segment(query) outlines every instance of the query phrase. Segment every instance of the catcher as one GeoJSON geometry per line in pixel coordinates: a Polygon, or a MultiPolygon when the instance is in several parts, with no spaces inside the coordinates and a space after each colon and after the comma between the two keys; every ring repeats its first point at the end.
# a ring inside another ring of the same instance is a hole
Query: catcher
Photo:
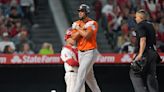
{"type": "MultiPolygon", "coordinates": [[[[73,34],[73,32],[71,28],[70,28],[68,29],[67,30],[65,36],[66,45],[64,46],[63,47],[61,51],[61,58],[64,63],[65,73],[66,71],[65,76],[65,80],[67,88],[66,86],[66,92],[73,92],[73,90],[75,85],[78,69],[79,63],[78,63],[77,48],[73,45],[75,45],[75,39],[74,41],[71,37],[71,34],[73,34]]],[[[80,92],[85,92],[85,87],[84,85],[80,92]]]]}

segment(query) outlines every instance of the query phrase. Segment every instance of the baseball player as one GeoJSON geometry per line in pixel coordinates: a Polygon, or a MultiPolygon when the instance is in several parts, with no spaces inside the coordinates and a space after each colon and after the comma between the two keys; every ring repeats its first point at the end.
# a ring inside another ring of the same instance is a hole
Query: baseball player
{"type": "MultiPolygon", "coordinates": [[[[65,36],[66,45],[64,46],[63,47],[61,51],[61,58],[64,63],[65,73],[66,71],[65,76],[65,80],[67,88],[66,87],[66,92],[73,92],[73,88],[74,90],[77,75],[79,63],[78,63],[77,48],[74,46],[75,42],[71,37],[72,31],[71,29],[68,29],[65,36]]],[[[83,86],[82,90],[79,92],[85,92],[85,86],[83,86]]]]}
{"type": "Polygon", "coordinates": [[[101,92],[96,80],[94,76],[93,67],[94,61],[96,60],[97,50],[97,46],[96,37],[98,29],[98,25],[97,22],[88,17],[90,10],[89,6],[85,4],[81,4],[78,10],[79,17],[80,19],[76,21],[72,24],[72,29],[78,31],[75,33],[79,35],[72,35],[73,40],[74,38],[79,38],[75,40],[77,41],[77,44],[78,51],[79,63],[79,67],[78,71],[77,80],[73,92],[80,92],[81,89],[85,82],[87,83],[92,92],[101,92]]]}

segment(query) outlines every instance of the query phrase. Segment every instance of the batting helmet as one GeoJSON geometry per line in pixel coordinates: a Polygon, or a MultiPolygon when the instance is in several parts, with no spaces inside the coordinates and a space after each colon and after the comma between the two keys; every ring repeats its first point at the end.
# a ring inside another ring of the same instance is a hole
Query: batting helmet
{"type": "Polygon", "coordinates": [[[68,28],[66,31],[66,32],[64,37],[65,41],[69,38],[71,37],[72,32],[72,28],[68,28]]]}
{"type": "Polygon", "coordinates": [[[89,6],[85,4],[81,4],[79,7],[78,11],[83,11],[87,13],[87,14],[90,13],[90,7],[89,6]]]}

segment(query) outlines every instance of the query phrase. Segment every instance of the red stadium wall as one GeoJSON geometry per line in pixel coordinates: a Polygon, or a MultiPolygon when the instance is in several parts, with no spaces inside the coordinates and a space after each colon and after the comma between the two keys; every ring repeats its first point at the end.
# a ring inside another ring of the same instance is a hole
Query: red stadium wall
{"type": "MultiPolygon", "coordinates": [[[[60,54],[48,55],[40,55],[36,54],[32,55],[27,55],[11,54],[1,54],[0,57],[0,64],[63,64],[63,63],[60,58],[60,54]]],[[[98,55],[98,57],[96,61],[96,64],[123,64],[130,63],[132,60],[133,54],[122,54],[106,53],[108,54],[104,54],[98,55]]],[[[161,59],[162,57],[162,62],[160,63],[164,63],[164,53],[160,53],[161,59]]]]}

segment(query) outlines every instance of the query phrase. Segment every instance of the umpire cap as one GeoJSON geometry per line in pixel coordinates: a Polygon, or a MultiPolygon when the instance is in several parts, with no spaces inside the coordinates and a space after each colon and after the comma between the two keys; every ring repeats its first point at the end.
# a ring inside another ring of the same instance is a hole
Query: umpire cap
{"type": "Polygon", "coordinates": [[[78,11],[83,11],[87,13],[87,14],[90,13],[90,7],[89,6],[85,4],[81,4],[79,7],[78,11]]]}

